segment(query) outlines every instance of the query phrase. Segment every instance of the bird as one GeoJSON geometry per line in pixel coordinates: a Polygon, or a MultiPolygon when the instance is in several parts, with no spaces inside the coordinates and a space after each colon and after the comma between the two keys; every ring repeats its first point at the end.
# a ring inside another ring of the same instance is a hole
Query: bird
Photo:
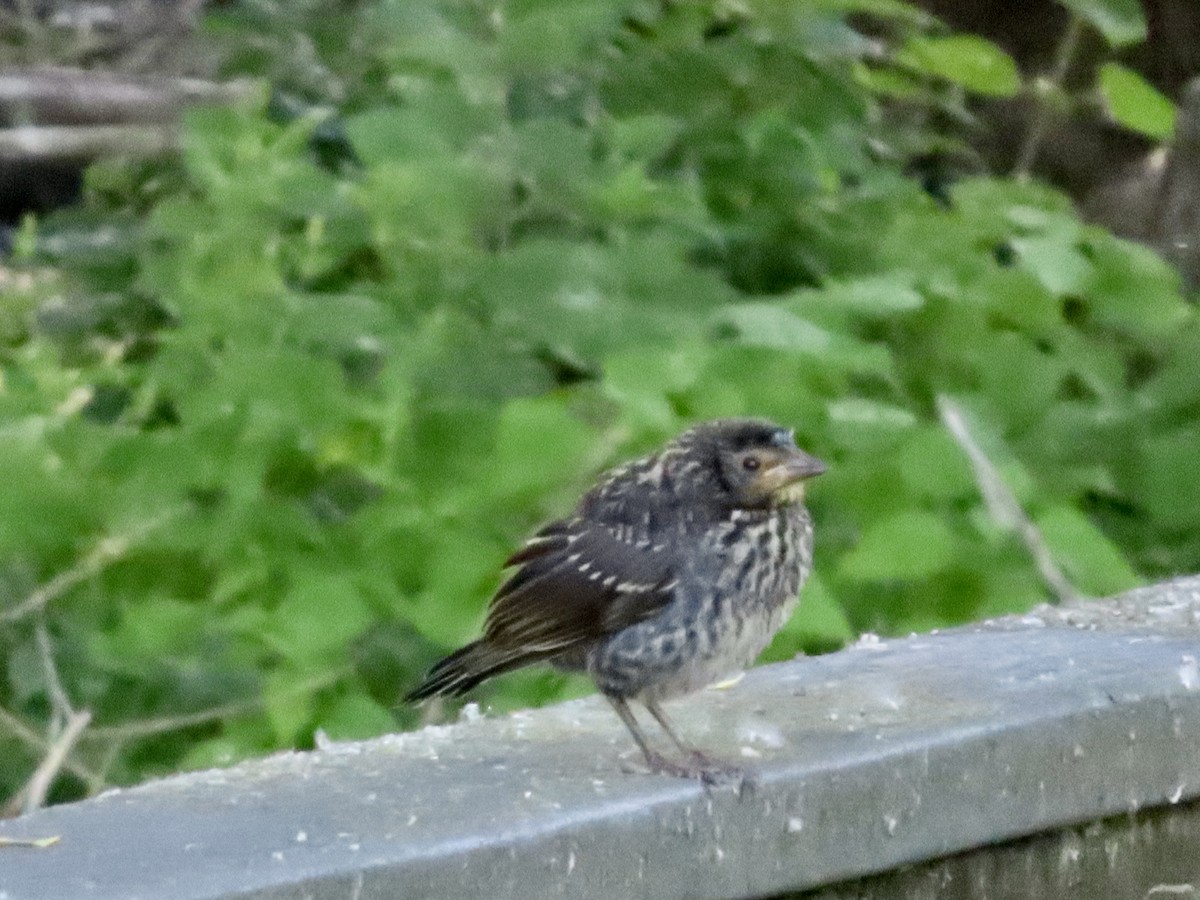
{"type": "Polygon", "coordinates": [[[651,772],[712,782],[740,774],[738,767],[713,758],[683,740],[661,707],[664,700],[699,690],[748,668],[797,606],[799,591],[812,569],[814,526],[804,502],[806,481],[826,471],[824,462],[797,447],[794,431],[762,418],[726,418],[703,422],[685,430],[658,451],[610,470],[582,497],[572,513],[537,530],[503,565],[512,571],[490,600],[481,636],[438,662],[404,700],[413,704],[435,696],[461,696],[488,678],[535,663],[587,674],[627,728],[651,772]],[[631,709],[630,701],[642,704],[682,756],[674,760],[653,747],[631,709]]]}

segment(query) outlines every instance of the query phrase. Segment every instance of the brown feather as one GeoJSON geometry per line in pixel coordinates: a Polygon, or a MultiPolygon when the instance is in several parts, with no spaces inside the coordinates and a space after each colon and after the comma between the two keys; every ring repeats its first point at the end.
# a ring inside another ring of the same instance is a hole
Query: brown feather
{"type": "Polygon", "coordinates": [[[621,541],[606,527],[574,519],[550,539],[538,538],[517,554],[521,567],[498,591],[491,604],[485,626],[485,640],[503,648],[523,646],[538,653],[565,648],[620,629],[654,614],[671,599],[669,586],[674,580],[674,558],[664,549],[656,551],[647,543],[621,541]]]}
{"type": "Polygon", "coordinates": [[[560,655],[655,614],[670,601],[675,583],[675,557],[667,548],[632,539],[633,530],[627,526],[610,527],[576,518],[549,523],[508,559],[508,565],[518,567],[491,600],[482,638],[443,658],[405,699],[412,703],[439,694],[457,696],[494,675],[560,655]]]}

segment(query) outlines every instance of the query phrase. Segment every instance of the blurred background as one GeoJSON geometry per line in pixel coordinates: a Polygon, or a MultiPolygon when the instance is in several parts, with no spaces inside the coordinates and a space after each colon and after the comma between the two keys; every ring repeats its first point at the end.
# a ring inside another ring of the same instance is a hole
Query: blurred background
{"type": "MultiPolygon", "coordinates": [[[[763,415],[795,427],[800,444],[831,464],[809,493],[818,531],[816,573],[767,658],[833,650],[864,632],[905,635],[1200,570],[1200,331],[1192,298],[1200,277],[1200,9],[1192,0],[341,0],[2,1],[0,23],[0,803],[8,814],[169,772],[416,726],[424,713],[397,704],[434,658],[475,635],[504,558],[534,526],[565,511],[603,468],[656,446],[694,421],[725,415],[763,415]]],[[[479,689],[481,704],[499,711],[588,692],[586,681],[530,670],[479,689]]]]}

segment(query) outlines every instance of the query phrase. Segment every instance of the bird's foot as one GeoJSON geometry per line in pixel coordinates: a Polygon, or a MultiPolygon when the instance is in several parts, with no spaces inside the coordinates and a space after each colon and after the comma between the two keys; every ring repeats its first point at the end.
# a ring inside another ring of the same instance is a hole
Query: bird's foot
{"type": "Polygon", "coordinates": [[[698,751],[692,751],[684,762],[677,762],[651,750],[646,756],[646,762],[651,772],[683,778],[696,779],[709,786],[733,783],[744,786],[748,774],[739,767],[723,761],[714,759],[698,751]]]}
{"type": "Polygon", "coordinates": [[[688,760],[689,764],[698,768],[712,770],[741,771],[738,767],[719,759],[711,757],[699,750],[692,749],[688,754],[688,760]]]}
{"type": "Polygon", "coordinates": [[[734,784],[739,785],[739,793],[751,780],[751,773],[739,766],[729,762],[711,757],[698,750],[692,750],[688,757],[688,767],[697,774],[701,781],[707,785],[734,784]]]}

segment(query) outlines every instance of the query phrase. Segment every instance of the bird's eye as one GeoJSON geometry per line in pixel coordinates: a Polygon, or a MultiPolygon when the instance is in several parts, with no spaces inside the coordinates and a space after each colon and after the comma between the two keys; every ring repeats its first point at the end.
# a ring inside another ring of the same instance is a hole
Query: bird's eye
{"type": "Polygon", "coordinates": [[[742,463],[744,469],[751,472],[756,471],[760,468],[761,462],[757,457],[751,455],[743,458],[742,463]]]}

